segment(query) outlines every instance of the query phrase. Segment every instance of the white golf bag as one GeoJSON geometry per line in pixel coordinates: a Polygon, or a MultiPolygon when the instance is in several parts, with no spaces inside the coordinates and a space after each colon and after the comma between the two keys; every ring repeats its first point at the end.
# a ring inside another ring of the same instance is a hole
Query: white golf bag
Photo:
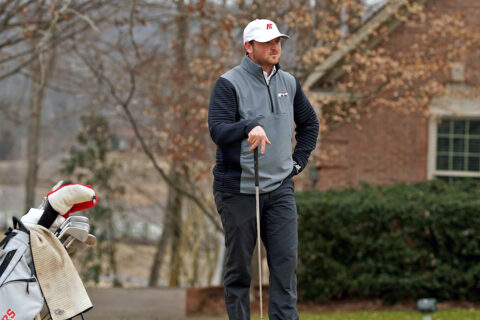
{"type": "Polygon", "coordinates": [[[88,233],[90,228],[87,217],[70,217],[65,219],[70,213],[90,208],[95,205],[97,199],[92,187],[75,184],[60,187],[61,181],[45,198],[45,204],[39,209],[32,209],[20,220],[13,217],[13,227],[6,232],[6,237],[0,243],[0,320],[27,320],[38,319],[42,312],[41,319],[64,320],[80,316],[84,319],[83,313],[89,310],[93,307],[80,277],[67,252],[67,248],[72,249],[71,245],[76,241],[94,245],[96,238],[88,233]],[[65,224],[61,224],[56,231],[50,229],[59,217],[65,224]]]}
{"type": "Polygon", "coordinates": [[[5,237],[0,243],[0,320],[32,320],[41,311],[44,301],[42,293],[35,273],[30,246],[29,232],[15,216],[13,219],[14,229],[10,228],[5,237]]]}

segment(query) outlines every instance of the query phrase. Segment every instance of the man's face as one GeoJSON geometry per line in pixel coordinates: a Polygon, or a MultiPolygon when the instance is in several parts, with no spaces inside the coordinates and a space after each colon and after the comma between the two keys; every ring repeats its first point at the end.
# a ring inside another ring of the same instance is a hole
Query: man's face
{"type": "Polygon", "coordinates": [[[262,66],[273,66],[279,63],[282,51],[281,44],[281,37],[272,40],[268,42],[263,43],[261,42],[253,41],[253,44],[249,43],[245,43],[245,47],[251,59],[258,64],[262,66]]]}

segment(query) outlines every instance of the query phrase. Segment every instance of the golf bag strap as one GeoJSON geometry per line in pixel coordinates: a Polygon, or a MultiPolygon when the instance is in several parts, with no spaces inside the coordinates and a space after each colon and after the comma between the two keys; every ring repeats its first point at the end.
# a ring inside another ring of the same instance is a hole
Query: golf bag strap
{"type": "Polygon", "coordinates": [[[12,219],[13,220],[13,224],[14,228],[24,232],[28,234],[29,234],[29,231],[21,221],[21,220],[14,216],[12,219]]]}
{"type": "MultiPolygon", "coordinates": [[[[5,238],[0,241],[0,248],[4,249],[10,239],[17,235],[15,234],[17,233],[11,232],[14,230],[10,227],[5,233],[5,238]]],[[[29,234],[29,231],[24,225],[17,217],[12,217],[13,223],[13,228],[24,232],[28,234],[29,234]]]]}
{"type": "Polygon", "coordinates": [[[5,233],[6,237],[1,241],[0,242],[0,248],[4,249],[9,240],[16,235],[16,234],[11,231],[14,229],[10,228],[5,233]]]}

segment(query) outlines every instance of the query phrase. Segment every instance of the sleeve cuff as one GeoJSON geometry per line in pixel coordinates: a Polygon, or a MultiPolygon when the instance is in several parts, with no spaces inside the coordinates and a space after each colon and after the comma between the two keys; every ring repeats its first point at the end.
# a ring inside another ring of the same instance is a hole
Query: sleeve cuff
{"type": "Polygon", "coordinates": [[[257,121],[253,120],[249,122],[246,126],[244,131],[246,136],[248,136],[249,132],[255,127],[259,125],[257,121]]]}

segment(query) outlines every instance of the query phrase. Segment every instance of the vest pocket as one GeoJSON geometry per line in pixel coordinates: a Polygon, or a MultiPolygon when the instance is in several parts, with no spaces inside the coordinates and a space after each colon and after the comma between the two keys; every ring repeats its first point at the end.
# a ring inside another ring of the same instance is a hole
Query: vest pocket
{"type": "Polygon", "coordinates": [[[281,115],[290,113],[290,110],[292,110],[293,106],[288,96],[281,96],[280,92],[277,97],[277,109],[275,113],[281,115]]]}

